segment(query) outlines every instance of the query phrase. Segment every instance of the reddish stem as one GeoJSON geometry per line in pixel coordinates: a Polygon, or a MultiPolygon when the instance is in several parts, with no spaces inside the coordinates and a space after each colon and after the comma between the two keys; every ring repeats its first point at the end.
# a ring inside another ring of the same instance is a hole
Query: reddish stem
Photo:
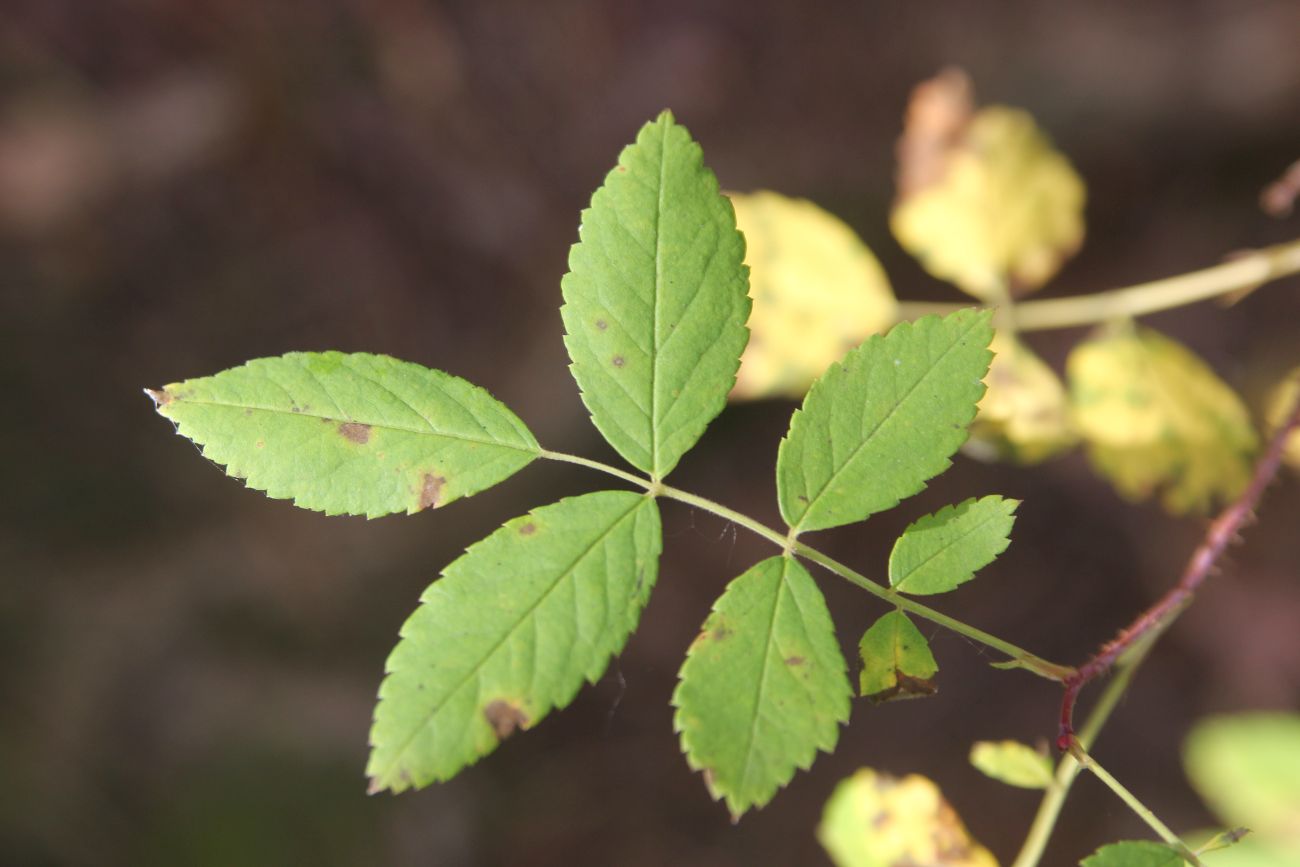
{"type": "Polygon", "coordinates": [[[1062,681],[1064,686],[1057,745],[1062,752],[1068,751],[1074,742],[1073,711],[1080,692],[1087,683],[1109,670],[1119,657],[1138,640],[1158,629],[1163,629],[1191,599],[1198,587],[1203,583],[1229,543],[1233,541],[1252,514],[1264,491],[1277,473],[1289,435],[1300,427],[1300,394],[1285,419],[1277,429],[1255,467],[1251,481],[1239,497],[1212,522],[1204,538],[1193,554],[1177,584],[1073,673],[1062,681]]]}

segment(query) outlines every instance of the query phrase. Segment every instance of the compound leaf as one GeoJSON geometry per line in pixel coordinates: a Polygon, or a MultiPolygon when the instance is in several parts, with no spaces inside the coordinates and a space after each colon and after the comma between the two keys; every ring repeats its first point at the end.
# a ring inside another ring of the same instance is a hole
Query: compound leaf
{"type": "Polygon", "coordinates": [[[985,387],[981,381],[989,368],[990,311],[963,310],[943,318],[929,317],[896,326],[885,335],[874,335],[832,367],[813,385],[780,445],[777,464],[778,493],[782,517],[797,532],[849,524],[891,507],[922,489],[926,481],[950,466],[949,458],[961,445],[985,387]]]}
{"type": "Polygon", "coordinates": [[[1020,742],[1008,740],[998,742],[982,741],[973,744],[970,754],[970,761],[975,768],[991,778],[1013,786],[1034,789],[1044,789],[1051,785],[1053,780],[1053,768],[1051,760],[1044,754],[1020,742]]]}
{"type": "Polygon", "coordinates": [[[571,368],[596,427],[627,461],[658,479],[667,474],[725,405],[749,334],[744,324],[750,311],[742,238],[736,229],[733,209],[686,129],[665,112],[642,128],[635,143],[627,147],[582,215],[579,242],[572,247],[562,287],[565,302],[562,311],[571,368]]]}
{"type": "Polygon", "coordinates": [[[730,583],[689,650],[673,700],[683,750],[692,769],[703,770],[706,784],[714,799],[724,798],[733,817],[766,804],[799,768],[808,769],[818,750],[831,751],[837,741],[838,725],[847,721],[851,694],[844,661],[824,599],[806,569],[792,558],[777,556],[760,562],[730,583]]]}
{"type": "Polygon", "coordinates": [[[531,728],[553,708],[568,705],[584,681],[596,681],[633,631],[656,577],[662,536],[655,500],[632,492],[606,491],[565,499],[513,520],[467,550],[422,594],[421,604],[401,629],[401,638],[388,659],[371,734],[372,751],[367,771],[373,790],[399,791],[447,779],[489,752],[516,729],[531,728]]]}
{"type": "Polygon", "coordinates": [[[899,189],[890,224],[898,241],[934,276],[950,281],[975,297],[993,301],[1037,289],[1053,276],[1083,242],[1085,186],[1067,159],[1055,150],[1027,112],[996,105],[974,112],[969,78],[952,69],[915,89],[899,149],[899,189]]]}
{"type": "Polygon", "coordinates": [[[539,456],[539,446],[529,430],[513,413],[484,390],[454,376],[379,354],[297,353],[255,360],[209,377],[192,379],[149,392],[160,414],[176,423],[178,432],[199,444],[206,458],[224,466],[228,474],[276,499],[292,499],[298,506],[331,514],[377,516],[441,506],[503,481],[539,456]]]}
{"type": "Polygon", "coordinates": [[[938,690],[932,681],[939,669],[925,638],[902,610],[895,610],[879,618],[863,635],[859,644],[859,652],[863,667],[860,677],[860,693],[876,704],[898,699],[916,698],[934,694],[938,690]]]}
{"type": "Polygon", "coordinates": [[[880,263],[847,224],[809,201],[789,198],[773,192],[761,191],[750,194],[729,194],[746,244],[745,262],[750,267],[750,294],[754,306],[747,323],[752,335],[743,355],[732,399],[752,399],[775,396],[799,398],[830,365],[871,334],[883,331],[897,321],[897,303],[880,263]]]}
{"type": "Polygon", "coordinates": [[[1103,846],[1081,862],[1082,867],[1184,867],[1185,862],[1180,854],[1168,846],[1150,841],[1126,841],[1103,846]]]}
{"type": "Polygon", "coordinates": [[[1227,501],[1239,494],[1249,480],[1258,439],[1241,399],[1203,362],[1180,344],[1152,330],[1129,323],[1108,328],[1073,349],[1067,363],[1075,421],[1094,465],[1126,498],[1141,499],[1163,487],[1163,503],[1170,512],[1206,512],[1215,500],[1227,501]]]}
{"type": "Polygon", "coordinates": [[[997,867],[997,862],[989,851],[974,840],[933,782],[918,774],[899,779],[870,769],[862,769],[838,784],[825,806],[816,836],[837,867],[904,867],[908,865],[926,865],[930,867],[997,867]]]}
{"type": "Polygon", "coordinates": [[[1010,543],[1009,535],[1015,519],[1013,514],[1020,501],[992,495],[949,506],[918,520],[906,528],[895,544],[889,560],[889,579],[893,588],[912,595],[923,595],[947,592],[972,579],[975,572],[992,562],[1010,543]]]}

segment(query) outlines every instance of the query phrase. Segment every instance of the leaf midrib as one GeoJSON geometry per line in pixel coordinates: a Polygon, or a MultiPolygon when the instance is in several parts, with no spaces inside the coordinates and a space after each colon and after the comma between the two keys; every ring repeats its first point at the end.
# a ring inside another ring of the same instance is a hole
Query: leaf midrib
{"type": "Polygon", "coordinates": [[[860,453],[885,424],[892,418],[899,409],[953,351],[962,345],[961,340],[979,325],[981,320],[977,317],[973,322],[930,366],[922,375],[901,397],[897,399],[886,415],[865,435],[847,459],[837,468],[815,496],[811,498],[800,519],[792,529],[797,533],[803,531],[803,525],[827,491],[831,489],[838,478],[850,465],[856,461],[860,453]]]}
{"type": "Polygon", "coordinates": [[[655,479],[659,479],[659,440],[658,393],[657,389],[660,354],[659,338],[661,307],[660,301],[662,273],[662,240],[661,227],[664,208],[664,196],[669,134],[671,128],[661,123],[660,161],[654,229],[655,238],[654,275],[652,302],[653,309],[651,343],[653,353],[650,368],[651,471],[655,479]]]}
{"type": "Polygon", "coordinates": [[[250,410],[298,418],[312,418],[320,420],[347,423],[358,423],[382,430],[401,432],[422,436],[441,437],[470,443],[500,447],[532,454],[540,454],[540,446],[526,447],[500,440],[486,439],[431,429],[422,430],[386,423],[365,421],[357,418],[332,416],[316,413],[287,410],[279,408],[250,404],[231,403],[219,401],[174,397],[167,404],[216,407],[227,409],[250,410]]]}
{"type": "Polygon", "coordinates": [[[767,630],[767,637],[764,644],[763,665],[753,704],[754,712],[752,717],[745,749],[745,760],[739,780],[739,788],[742,792],[746,790],[754,753],[754,744],[757,738],[757,730],[763,696],[765,691],[769,673],[775,667],[769,664],[776,626],[777,617],[786,586],[786,571],[789,564],[788,560],[783,560],[779,567],[780,571],[776,591],[776,597],[773,603],[767,630]]]}

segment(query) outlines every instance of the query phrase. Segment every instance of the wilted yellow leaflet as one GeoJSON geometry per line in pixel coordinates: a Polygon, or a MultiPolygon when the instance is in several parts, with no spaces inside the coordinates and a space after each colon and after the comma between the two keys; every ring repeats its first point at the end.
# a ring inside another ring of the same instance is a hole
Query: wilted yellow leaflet
{"type": "Polygon", "coordinates": [[[869,335],[885,330],[895,322],[897,305],[884,272],[875,257],[846,224],[810,202],[763,191],[750,194],[731,194],[739,227],[746,239],[745,263],[750,267],[750,294],[754,303],[748,324],[751,334],[732,395],[736,400],[776,396],[801,397],[818,376],[869,335]]]}
{"type": "Polygon", "coordinates": [[[1040,288],[1078,248],[1083,240],[1085,186],[1066,158],[1056,151],[1028,113],[999,105],[973,112],[969,80],[960,71],[950,70],[914,90],[903,135],[899,143],[899,189],[890,224],[897,239],[932,275],[952,282],[973,296],[993,302],[1040,288]]]}
{"type": "Polygon", "coordinates": [[[1057,374],[1031,350],[1012,335],[998,331],[990,347],[995,354],[986,381],[988,388],[980,403],[965,450],[976,458],[1009,460],[1023,464],[1038,463],[1071,447],[1078,439],[1071,422],[1068,401],[1064,386],[1057,374]]]}
{"type": "MultiPolygon", "coordinates": [[[[1284,422],[1286,414],[1290,411],[1300,393],[1300,367],[1290,372],[1284,380],[1270,394],[1267,406],[1267,421],[1270,431],[1275,430],[1284,422]]],[[[1284,457],[1285,462],[1300,470],[1300,430],[1288,436],[1284,457]]]]}
{"type": "Polygon", "coordinates": [[[1163,487],[1162,503],[1171,513],[1206,512],[1215,500],[1226,501],[1238,495],[1248,482],[1258,441],[1246,410],[1238,396],[1189,350],[1157,332],[1128,323],[1111,327],[1073,349],[1067,364],[1075,426],[1086,442],[1093,465],[1127,498],[1142,499],[1163,487]]]}
{"type": "Polygon", "coordinates": [[[916,774],[900,779],[863,768],[839,784],[826,804],[817,837],[837,867],[903,867],[907,865],[926,865],[930,867],[997,867],[997,862],[988,850],[972,840],[959,818],[930,780],[916,774]]]}

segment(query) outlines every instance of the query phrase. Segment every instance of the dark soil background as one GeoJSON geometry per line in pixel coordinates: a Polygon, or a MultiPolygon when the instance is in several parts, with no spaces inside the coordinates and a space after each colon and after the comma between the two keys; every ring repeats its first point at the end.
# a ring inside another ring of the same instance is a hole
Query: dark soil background
{"type": "MultiPolygon", "coordinates": [[[[812,831],[833,783],[859,766],[935,777],[975,834],[1006,861],[1014,855],[1038,798],[985,780],[965,763],[973,739],[1051,737],[1058,692],[1044,680],[989,669],[987,653],[947,633],[935,635],[942,690],[934,699],[875,708],[859,702],[838,746],[764,809],[733,825],[679,756],[668,702],[682,654],[724,583],[769,550],[711,517],[667,503],[661,582],[627,651],[575,703],[449,783],[398,797],[366,797],[363,773],[370,713],[385,657],[420,592],[462,548],[527,508],[605,484],[576,468],[538,464],[484,495],[415,518],[327,519],[247,491],[201,460],[139,390],[294,349],[374,350],[451,371],[486,387],[517,411],[547,446],[606,458],[565,367],[557,289],[582,206],[641,123],[670,106],[698,139],[727,189],[768,188],[813,199],[846,219],[881,257],[901,298],[957,300],[900,251],[887,232],[893,146],[910,86],[948,63],[968,68],[982,100],[1029,108],[1089,182],[1089,240],[1047,294],[1094,291],[1202,267],[1238,250],[1294,238],[1300,223],[1263,216],[1257,194],[1300,155],[1300,5],[1294,2],[1020,3],[498,3],[5,0],[0,6],[0,428],[0,863],[16,865],[824,865],[812,831]]],[[[1174,580],[1205,523],[1122,502],[1076,455],[1028,471],[958,459],[955,468],[897,511],[818,539],[833,555],[880,575],[892,536],[922,512],[988,491],[1024,498],[1014,546],[977,582],[942,600],[943,609],[1058,661],[1079,661],[1174,580]]],[[[1180,771],[1180,742],[1194,719],[1209,712],[1300,704],[1300,485],[1293,474],[1271,491],[1257,526],[1150,661],[1098,746],[1098,755],[1178,829],[1212,821],[1180,771]]],[[[1298,281],[1291,277],[1226,310],[1207,303],[1147,320],[1190,345],[1252,400],[1282,367],[1300,361],[1298,281]]],[[[777,402],[729,408],[673,476],[676,483],[775,522],[773,461],[791,406],[777,402]]],[[[1044,863],[1070,864],[1102,842],[1148,833],[1107,790],[1082,780],[1044,863]]],[[[830,578],[823,582],[847,650],[881,607],[830,578]]],[[[1077,330],[1036,335],[1032,341],[1058,368],[1077,330]]]]}

